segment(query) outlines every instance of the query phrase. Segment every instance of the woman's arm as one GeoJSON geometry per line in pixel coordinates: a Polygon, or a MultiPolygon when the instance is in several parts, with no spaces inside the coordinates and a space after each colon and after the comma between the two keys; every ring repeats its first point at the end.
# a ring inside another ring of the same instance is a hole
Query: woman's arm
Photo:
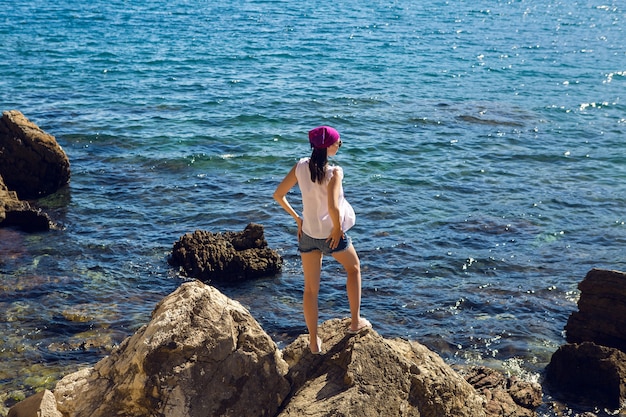
{"type": "Polygon", "coordinates": [[[302,219],[287,200],[286,196],[290,189],[294,187],[297,183],[297,178],[295,174],[296,165],[295,164],[289,172],[277,187],[273,194],[273,198],[278,202],[285,211],[293,217],[296,222],[298,226],[298,239],[301,235],[302,225],[302,219]]]}

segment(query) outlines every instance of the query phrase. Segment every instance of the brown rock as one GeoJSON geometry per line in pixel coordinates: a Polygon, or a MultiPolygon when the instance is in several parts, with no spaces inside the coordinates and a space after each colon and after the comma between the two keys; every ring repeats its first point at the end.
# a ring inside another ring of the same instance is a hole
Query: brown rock
{"type": "Polygon", "coordinates": [[[158,304],[149,323],[127,339],[107,357],[95,365],[69,375],[59,381],[54,392],[58,409],[65,417],[122,415],[127,417],[157,415],[165,417],[248,416],[369,416],[461,417],[532,416],[514,404],[536,404],[536,391],[510,378],[484,370],[470,377],[482,395],[438,356],[420,344],[399,339],[385,339],[371,328],[356,335],[346,334],[349,319],[327,321],[320,326],[324,354],[310,354],[307,335],[300,336],[281,353],[260,326],[238,302],[228,299],[216,289],[196,281],[186,283],[158,304]]]}
{"type": "Polygon", "coordinates": [[[263,226],[251,223],[241,232],[214,233],[206,231],[198,231],[182,236],[174,245],[171,258],[169,260],[170,264],[181,267],[181,271],[187,276],[199,279],[208,282],[214,281],[229,282],[255,278],[276,274],[282,268],[282,259],[277,252],[269,248],[264,237],[263,226]]]}
{"type": "Polygon", "coordinates": [[[626,403],[626,354],[618,349],[598,345],[591,342],[586,342],[579,344],[567,344],[562,346],[554,353],[546,370],[546,378],[550,388],[563,398],[588,402],[597,406],[612,409],[618,409],[620,405],[626,403]]]}
{"type": "Polygon", "coordinates": [[[626,353],[626,300],[626,274],[622,272],[598,269],[591,269],[578,287],[581,293],[578,303],[579,311],[571,314],[565,327],[567,339],[569,343],[593,342],[599,345],[613,347],[626,353]]]}
{"type": "Polygon", "coordinates": [[[285,377],[287,366],[275,344],[246,310],[238,302],[228,299],[217,290],[197,281],[186,283],[158,304],[153,313],[150,323],[122,343],[112,354],[91,367],[65,377],[57,384],[54,393],[58,402],[58,409],[67,417],[151,416],[155,415],[175,417],[238,416],[273,416],[289,391],[289,385],[285,377]]]}
{"type": "Polygon", "coordinates": [[[55,397],[51,391],[48,390],[44,390],[22,401],[11,408],[8,413],[7,417],[62,417],[62,414],[57,410],[55,397]]]}
{"type": "Polygon", "coordinates": [[[528,417],[536,416],[535,409],[539,407],[542,403],[542,390],[540,384],[520,380],[515,377],[507,377],[501,373],[495,370],[481,366],[465,368],[460,372],[471,385],[481,394],[487,399],[486,409],[489,416],[528,417]]]}
{"type": "Polygon", "coordinates": [[[560,347],[553,355],[546,369],[546,380],[550,389],[554,395],[578,402],[582,401],[600,407],[615,409],[626,403],[626,329],[626,276],[623,272],[598,269],[593,269],[587,273],[586,277],[577,287],[582,291],[578,303],[579,310],[571,314],[565,327],[568,344],[560,347]]]}
{"type": "Polygon", "coordinates": [[[46,133],[33,123],[28,120],[22,113],[16,110],[5,111],[0,119],[0,173],[9,189],[15,191],[20,199],[35,199],[55,192],[62,186],[68,183],[70,178],[70,167],[68,158],[53,136],[46,133]]]}
{"type": "Polygon", "coordinates": [[[33,209],[28,202],[20,200],[15,192],[9,191],[3,181],[3,177],[0,175],[0,226],[5,227],[9,226],[18,228],[24,231],[34,232],[37,231],[45,231],[50,229],[51,222],[49,216],[39,210],[33,209]]]}
{"type": "Polygon", "coordinates": [[[292,395],[278,417],[297,416],[349,416],[370,417],[387,416],[478,417],[486,415],[483,407],[484,399],[460,376],[456,373],[437,355],[418,343],[399,339],[389,340],[383,338],[372,329],[355,336],[346,334],[348,320],[336,320],[325,321],[320,327],[320,334],[323,339],[323,348],[327,351],[322,355],[312,355],[308,349],[308,335],[301,336],[283,351],[283,356],[290,365],[288,377],[292,382],[292,395]]]}

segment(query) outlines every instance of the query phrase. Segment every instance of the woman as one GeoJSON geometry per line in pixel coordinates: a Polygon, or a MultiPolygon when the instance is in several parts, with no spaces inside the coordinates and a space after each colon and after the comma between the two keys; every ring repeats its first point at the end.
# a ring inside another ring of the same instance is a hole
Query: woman
{"type": "Polygon", "coordinates": [[[368,321],[360,316],[361,290],[361,275],[359,258],[346,232],[355,222],[355,213],[349,203],[345,200],[342,187],[343,171],[340,166],[328,166],[328,158],[336,155],[342,144],[339,133],[333,128],[328,126],[321,126],[309,131],[309,141],[312,148],[311,158],[302,158],[297,162],[278,186],[272,197],[293,217],[297,224],[298,248],[301,254],[304,278],[303,310],[309,334],[309,348],[313,354],[322,354],[322,341],[318,334],[318,297],[323,255],[331,255],[343,266],[347,274],[347,292],[351,315],[351,322],[347,332],[356,333],[372,326],[368,321]],[[286,198],[287,192],[297,184],[301,190],[303,210],[302,217],[294,210],[286,198]]]}

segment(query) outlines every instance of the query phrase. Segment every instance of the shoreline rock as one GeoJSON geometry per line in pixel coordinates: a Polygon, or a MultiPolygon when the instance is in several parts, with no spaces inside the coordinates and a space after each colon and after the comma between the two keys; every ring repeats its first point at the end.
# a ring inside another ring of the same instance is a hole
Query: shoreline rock
{"type": "Polygon", "coordinates": [[[0,122],[0,227],[15,227],[26,232],[48,231],[53,225],[50,216],[38,209],[34,209],[27,200],[33,200],[53,193],[70,181],[70,166],[67,156],[54,137],[46,133],[28,119],[20,112],[16,110],[3,112],[0,122]]]}
{"type": "Polygon", "coordinates": [[[48,231],[51,227],[52,221],[48,215],[40,210],[33,209],[28,202],[20,200],[15,192],[9,190],[6,186],[0,174],[0,226],[5,227],[15,227],[26,232],[48,231]]]}
{"type": "Polygon", "coordinates": [[[560,347],[553,355],[546,369],[546,385],[555,395],[569,401],[583,402],[597,407],[615,410],[626,406],[626,320],[626,274],[618,271],[592,269],[578,285],[581,293],[578,303],[579,310],[571,314],[565,327],[567,344],[560,347]]]}
{"type": "Polygon", "coordinates": [[[4,111],[0,120],[0,174],[3,178],[8,188],[16,192],[19,198],[23,200],[33,200],[53,193],[70,181],[70,164],[66,154],[53,136],[45,132],[29,120],[18,110],[4,111]]]}
{"type": "MultiPolygon", "coordinates": [[[[483,383],[478,390],[434,353],[421,344],[400,339],[385,339],[371,328],[356,335],[345,333],[350,319],[335,319],[324,322],[320,327],[325,349],[323,355],[314,355],[308,349],[308,335],[302,335],[281,351],[251,315],[239,302],[229,299],[216,289],[199,281],[183,283],[178,289],[158,303],[149,322],[98,363],[62,378],[54,388],[57,410],[65,417],[135,416],[160,415],[165,417],[250,416],[282,417],[308,415],[384,416],[478,417],[513,416],[534,416],[534,411],[518,404],[519,391],[499,386],[497,393],[485,395],[492,388],[483,383]],[[498,401],[505,401],[510,408],[497,408],[498,401]]],[[[19,417],[29,403],[27,399],[11,408],[12,415],[19,417]]],[[[541,397],[541,387],[527,386],[534,393],[530,397],[541,397]]],[[[492,381],[508,381],[502,376],[492,381]]],[[[526,406],[536,406],[531,400],[526,406]]]]}

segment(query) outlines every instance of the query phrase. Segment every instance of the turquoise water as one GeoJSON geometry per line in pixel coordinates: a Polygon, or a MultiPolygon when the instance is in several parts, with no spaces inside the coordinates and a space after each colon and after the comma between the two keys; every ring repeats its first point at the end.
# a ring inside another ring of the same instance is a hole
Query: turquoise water
{"type": "MultiPolygon", "coordinates": [[[[271,193],[294,162],[309,152],[305,132],[319,124],[331,124],[341,132],[344,145],[334,161],[345,168],[345,193],[357,212],[357,226],[350,232],[363,265],[363,312],[383,336],[415,339],[441,354],[449,363],[483,363],[536,379],[558,346],[564,343],[563,328],[578,299],[577,285],[592,267],[626,270],[626,163],[626,56],[623,45],[626,11],[619,1],[406,1],[334,2],[322,0],[302,3],[279,1],[153,1],[31,2],[20,4],[0,0],[0,98],[1,110],[17,109],[56,138],[71,159],[71,186],[38,202],[59,224],[58,230],[36,235],[0,230],[0,392],[7,404],[107,354],[110,349],[147,321],[155,304],[184,281],[166,262],[173,244],[182,234],[199,229],[215,231],[242,230],[249,221],[264,224],[268,243],[285,257],[283,274],[222,291],[245,304],[281,347],[305,331],[300,305],[302,282],[292,220],[272,201],[271,193]]],[[[320,298],[321,320],[348,315],[344,278],[336,263],[326,261],[320,298]]]]}

